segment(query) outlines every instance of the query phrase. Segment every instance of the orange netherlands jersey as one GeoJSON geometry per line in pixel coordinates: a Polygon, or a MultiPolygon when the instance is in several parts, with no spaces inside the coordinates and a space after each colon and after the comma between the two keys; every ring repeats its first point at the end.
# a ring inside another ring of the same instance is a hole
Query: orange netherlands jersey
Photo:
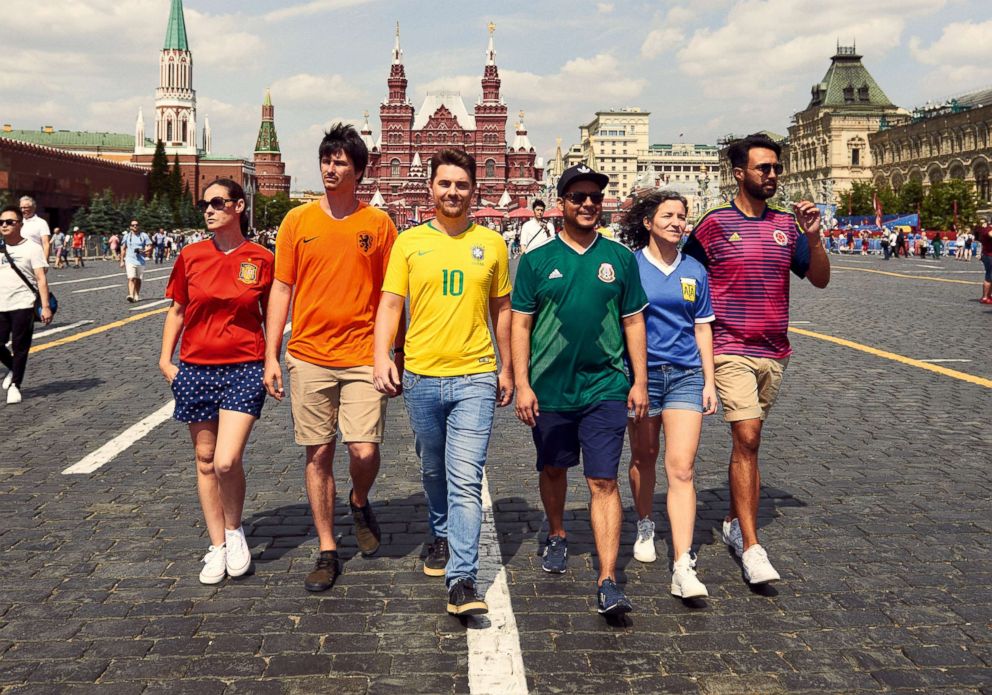
{"type": "Polygon", "coordinates": [[[211,239],[186,246],[179,255],[169,278],[165,295],[184,307],[184,324],[180,349],[180,360],[191,363],[205,365],[229,364],[264,360],[263,319],[272,280],[273,260],[271,252],[257,244],[247,241],[229,253],[220,252],[211,239]]]}
{"type": "Polygon", "coordinates": [[[373,365],[373,328],[385,271],[397,231],[392,221],[385,212],[361,203],[354,213],[342,220],[334,220],[322,209],[318,200],[290,210],[280,227],[276,243],[275,279],[294,286],[292,313],[292,334],[286,350],[298,359],[331,368],[373,365]]]}

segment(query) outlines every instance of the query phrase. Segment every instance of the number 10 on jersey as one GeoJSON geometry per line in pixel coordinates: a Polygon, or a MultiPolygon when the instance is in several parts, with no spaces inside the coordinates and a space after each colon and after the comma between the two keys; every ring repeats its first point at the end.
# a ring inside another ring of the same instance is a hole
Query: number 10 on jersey
{"type": "Polygon", "coordinates": [[[456,269],[451,270],[443,269],[443,296],[458,296],[462,295],[464,287],[464,275],[463,271],[456,269]]]}

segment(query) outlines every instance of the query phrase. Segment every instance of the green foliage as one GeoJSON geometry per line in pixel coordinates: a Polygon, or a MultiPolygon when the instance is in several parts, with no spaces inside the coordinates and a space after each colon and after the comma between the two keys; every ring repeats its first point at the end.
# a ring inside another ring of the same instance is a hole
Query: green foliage
{"type": "Polygon", "coordinates": [[[976,193],[971,185],[961,180],[953,179],[943,182],[932,184],[921,206],[924,226],[929,229],[954,230],[955,219],[954,208],[957,203],[957,229],[964,229],[972,226],[976,222],[978,203],[976,193]]]}
{"type": "Polygon", "coordinates": [[[145,206],[141,214],[138,218],[141,229],[150,234],[156,232],[160,228],[171,229],[173,225],[173,213],[170,205],[167,196],[157,195],[145,206]]]}
{"type": "Polygon", "coordinates": [[[910,180],[905,183],[900,189],[898,194],[900,210],[909,213],[915,213],[922,203],[925,196],[923,187],[921,182],[910,180]]]}
{"type": "Polygon", "coordinates": [[[257,193],[254,200],[254,228],[259,229],[275,228],[279,226],[289,210],[301,204],[303,201],[292,200],[284,193],[278,193],[273,196],[265,196],[257,193]]]}
{"type": "Polygon", "coordinates": [[[169,190],[169,166],[163,141],[158,140],[156,146],[151,165],[149,177],[149,191],[152,196],[167,194],[169,190]]]}

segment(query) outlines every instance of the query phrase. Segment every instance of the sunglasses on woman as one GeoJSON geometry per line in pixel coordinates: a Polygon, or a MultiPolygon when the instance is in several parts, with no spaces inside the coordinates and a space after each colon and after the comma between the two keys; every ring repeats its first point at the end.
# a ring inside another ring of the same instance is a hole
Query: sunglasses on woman
{"type": "Polygon", "coordinates": [[[210,207],[217,211],[225,210],[226,203],[231,203],[236,202],[232,199],[229,199],[217,196],[208,201],[202,200],[197,201],[196,206],[199,211],[203,214],[210,207]]]}

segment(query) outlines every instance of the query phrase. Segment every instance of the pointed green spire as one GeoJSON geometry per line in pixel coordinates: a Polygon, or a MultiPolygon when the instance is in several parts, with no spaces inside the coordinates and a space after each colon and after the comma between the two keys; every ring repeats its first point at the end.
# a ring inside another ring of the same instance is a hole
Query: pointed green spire
{"type": "Polygon", "coordinates": [[[182,0],[172,0],[170,13],[163,50],[173,49],[185,51],[189,51],[183,9],[182,0]]]}
{"type": "Polygon", "coordinates": [[[263,103],[263,106],[271,106],[274,104],[272,104],[270,91],[267,87],[263,103]]]}

